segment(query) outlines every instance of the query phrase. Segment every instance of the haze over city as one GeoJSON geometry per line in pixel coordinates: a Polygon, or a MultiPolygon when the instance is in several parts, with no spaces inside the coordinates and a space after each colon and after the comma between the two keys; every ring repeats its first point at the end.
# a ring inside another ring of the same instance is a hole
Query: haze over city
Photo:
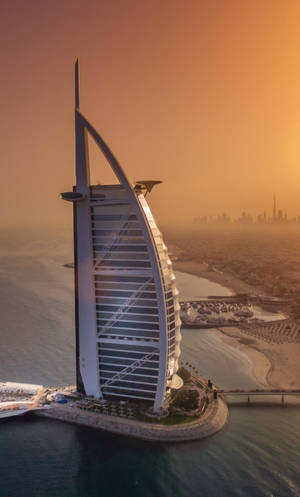
{"type": "MultiPolygon", "coordinates": [[[[299,99],[300,78],[299,31],[300,5],[297,1],[279,2],[178,2],[91,1],[83,4],[77,1],[42,3],[31,0],[2,5],[0,10],[1,26],[1,130],[2,177],[0,194],[1,202],[0,225],[31,224],[65,224],[71,222],[70,209],[59,200],[58,192],[68,190],[74,184],[73,77],[73,62],[78,55],[81,62],[82,85],[81,98],[82,109],[115,152],[131,180],[160,179],[164,182],[151,193],[151,204],[159,224],[190,222],[197,215],[215,216],[225,210],[230,216],[238,217],[242,211],[259,214],[270,209],[273,192],[277,193],[281,208],[292,217],[299,215],[300,104],[299,99]],[[14,205],[8,210],[7,205],[12,199],[14,205]]],[[[108,181],[101,155],[92,148],[91,159],[95,182],[108,181]]]]}
{"type": "Polygon", "coordinates": [[[1,109],[0,132],[2,168],[0,196],[0,496],[61,497],[233,497],[300,496],[300,186],[300,2],[295,0],[185,0],[53,0],[49,2],[15,0],[0,3],[1,109]]]}

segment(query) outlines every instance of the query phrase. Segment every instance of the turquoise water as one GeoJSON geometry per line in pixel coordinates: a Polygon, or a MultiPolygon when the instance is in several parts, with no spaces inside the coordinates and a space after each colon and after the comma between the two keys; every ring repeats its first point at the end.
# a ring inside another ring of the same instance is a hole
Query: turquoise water
{"type": "MultiPolygon", "coordinates": [[[[260,407],[231,405],[229,423],[223,431],[208,440],[174,445],[148,443],[48,420],[26,418],[0,423],[0,497],[115,497],[127,495],[133,497],[193,497],[220,496],[271,497],[300,496],[300,409],[292,405],[283,409],[275,402],[260,407]]],[[[9,238],[2,240],[0,252],[0,306],[1,318],[0,379],[25,381],[49,385],[74,383],[74,359],[72,270],[63,268],[62,264],[72,260],[70,240],[67,236],[54,239],[51,234],[37,238],[27,236],[15,243],[9,238]]],[[[184,361],[192,362],[203,376],[210,377],[221,387],[249,387],[257,385],[251,375],[251,363],[243,354],[224,344],[215,330],[183,330],[182,355],[184,361]]],[[[205,296],[207,281],[193,276],[178,274],[179,286],[188,297],[205,296]]]]}

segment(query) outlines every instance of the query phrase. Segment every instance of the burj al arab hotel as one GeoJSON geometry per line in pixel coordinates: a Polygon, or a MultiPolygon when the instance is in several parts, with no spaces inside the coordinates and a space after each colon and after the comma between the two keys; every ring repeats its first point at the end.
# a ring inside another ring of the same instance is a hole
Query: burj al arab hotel
{"type": "Polygon", "coordinates": [[[75,67],[75,123],[76,145],[76,185],[71,192],[62,193],[62,198],[73,203],[74,221],[76,345],[77,391],[99,399],[148,401],[156,411],[164,406],[168,399],[171,388],[176,388],[179,379],[176,374],[180,352],[180,309],[174,275],[166,247],[145,198],[157,181],[140,181],[132,185],[113,153],[95,129],[79,110],[79,70],[77,61],[75,67]],[[88,136],[94,139],[118,179],[118,184],[90,184],[88,152],[88,136]]]}

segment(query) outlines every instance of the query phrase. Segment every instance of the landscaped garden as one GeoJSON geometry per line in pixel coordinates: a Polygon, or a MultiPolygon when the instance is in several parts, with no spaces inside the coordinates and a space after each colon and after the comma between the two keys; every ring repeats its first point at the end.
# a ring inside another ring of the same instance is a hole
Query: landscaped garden
{"type": "Polygon", "coordinates": [[[209,390],[208,384],[198,376],[198,371],[190,364],[181,365],[177,372],[183,381],[183,385],[180,389],[171,391],[168,407],[158,412],[154,412],[146,401],[137,402],[125,401],[98,400],[83,398],[77,401],[74,405],[79,408],[87,411],[102,414],[109,416],[115,416],[151,423],[169,425],[182,424],[194,421],[200,417],[204,412],[209,402],[209,398],[207,394],[209,390]]]}

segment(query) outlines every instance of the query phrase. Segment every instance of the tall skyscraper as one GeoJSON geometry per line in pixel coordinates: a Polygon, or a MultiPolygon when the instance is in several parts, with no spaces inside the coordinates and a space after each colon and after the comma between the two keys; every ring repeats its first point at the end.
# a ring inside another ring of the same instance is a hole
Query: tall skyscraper
{"type": "Polygon", "coordinates": [[[74,220],[76,346],[77,388],[82,393],[100,398],[148,400],[156,410],[163,406],[171,387],[178,385],[177,369],[180,352],[180,308],[172,265],[161,235],[144,196],[158,183],[154,181],[140,181],[133,186],[109,148],[94,128],[79,111],[79,82],[77,61],[75,67],[75,123],[76,145],[76,185],[71,192],[61,194],[63,199],[73,202],[74,220]],[[118,179],[119,184],[107,185],[91,185],[88,158],[88,134],[92,137],[104,155],[118,179]]]}
{"type": "Polygon", "coordinates": [[[273,216],[272,218],[274,222],[276,221],[277,217],[277,211],[276,200],[276,196],[274,193],[273,198],[273,216]]]}

